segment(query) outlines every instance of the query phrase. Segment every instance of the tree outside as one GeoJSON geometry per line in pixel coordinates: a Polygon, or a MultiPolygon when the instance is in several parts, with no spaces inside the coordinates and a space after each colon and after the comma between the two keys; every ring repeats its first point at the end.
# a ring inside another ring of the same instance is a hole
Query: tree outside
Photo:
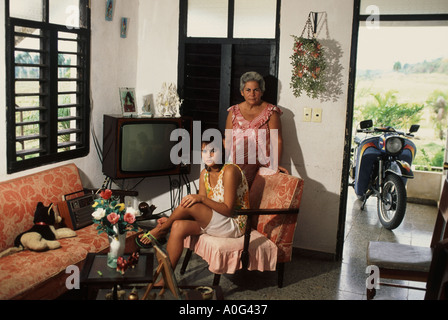
{"type": "Polygon", "coordinates": [[[420,128],[413,140],[417,147],[417,156],[413,163],[418,169],[424,169],[443,166],[447,135],[448,113],[448,42],[437,41],[438,37],[448,32],[448,28],[422,27],[391,28],[386,27],[375,32],[366,28],[360,28],[360,41],[358,51],[358,62],[355,92],[354,128],[363,120],[372,119],[375,126],[392,126],[401,131],[408,131],[412,124],[420,124],[420,128]],[[418,38],[419,33],[434,36],[418,38]],[[395,41],[399,37],[401,42],[395,41]],[[416,44],[417,37],[420,42],[416,44]]]}

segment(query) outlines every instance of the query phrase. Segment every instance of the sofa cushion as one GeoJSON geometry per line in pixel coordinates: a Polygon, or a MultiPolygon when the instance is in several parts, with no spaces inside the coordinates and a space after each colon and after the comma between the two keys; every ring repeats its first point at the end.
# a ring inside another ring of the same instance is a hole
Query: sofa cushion
{"type": "Polygon", "coordinates": [[[13,246],[15,238],[21,233],[32,227],[34,214],[37,203],[40,201],[47,206],[51,203],[57,203],[61,201],[63,195],[75,192],[83,189],[82,183],[79,175],[78,168],[73,164],[69,164],[7,181],[0,182],[0,252],[13,246]]]}
{"type": "MultiPolygon", "coordinates": [[[[66,268],[71,265],[77,265],[84,260],[89,252],[99,252],[108,248],[109,244],[108,237],[104,234],[98,235],[95,224],[76,231],[77,237],[58,240],[61,244],[61,248],[42,252],[35,252],[27,250],[4,257],[0,259],[0,300],[16,298],[26,291],[37,286],[41,283],[61,273],[65,273],[66,268]]],[[[70,276],[67,273],[66,277],[70,276]]]]}
{"type": "MultiPolygon", "coordinates": [[[[234,238],[224,238],[211,236],[207,234],[203,234],[200,236],[195,236],[187,237],[184,243],[184,247],[191,249],[198,255],[208,262],[210,272],[217,274],[233,274],[238,270],[242,268],[242,263],[240,258],[244,247],[244,237],[234,238]]],[[[257,231],[252,229],[250,240],[249,249],[249,259],[248,270],[269,271],[275,271],[277,262],[277,246],[271,241],[257,231]]]]}

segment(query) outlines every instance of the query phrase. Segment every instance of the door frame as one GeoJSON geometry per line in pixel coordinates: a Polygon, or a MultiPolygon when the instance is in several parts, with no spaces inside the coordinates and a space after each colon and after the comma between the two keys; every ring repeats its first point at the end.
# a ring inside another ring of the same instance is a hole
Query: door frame
{"type": "MultiPolygon", "coordinates": [[[[361,0],[354,0],[354,5],[352,31],[351,51],[350,56],[350,67],[348,89],[347,108],[347,112],[345,132],[345,141],[341,187],[339,214],[338,225],[336,249],[335,257],[336,261],[342,261],[345,233],[346,216],[348,192],[349,184],[348,185],[349,176],[352,134],[355,91],[357,54],[359,30],[359,26],[361,22],[369,21],[371,15],[365,15],[360,13],[360,4],[361,0]]],[[[448,14],[385,14],[380,16],[380,20],[385,22],[404,21],[448,21],[448,14]]]]}

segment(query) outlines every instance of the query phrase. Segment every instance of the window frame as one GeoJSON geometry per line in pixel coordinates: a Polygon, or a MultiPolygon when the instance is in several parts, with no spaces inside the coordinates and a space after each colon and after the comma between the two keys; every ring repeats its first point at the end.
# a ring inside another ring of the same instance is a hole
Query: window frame
{"type": "MultiPolygon", "coordinates": [[[[201,37],[187,37],[188,17],[188,0],[179,0],[180,11],[179,28],[179,45],[178,86],[179,94],[182,99],[185,97],[186,70],[186,46],[190,44],[218,44],[222,46],[221,77],[221,82],[219,104],[219,116],[218,127],[224,130],[227,113],[227,108],[232,104],[231,97],[232,94],[230,85],[232,82],[232,65],[233,50],[235,46],[248,44],[251,45],[271,45],[271,50],[270,59],[271,63],[269,67],[269,76],[278,79],[279,61],[280,23],[281,0],[277,0],[276,9],[276,23],[275,38],[234,38],[234,24],[235,0],[229,0],[228,10],[227,37],[215,37],[211,38],[201,37]]],[[[276,92],[274,100],[277,100],[277,87],[271,89],[276,92]]],[[[277,103],[277,101],[269,101],[272,103],[277,103]]]]}
{"type": "Polygon", "coordinates": [[[53,24],[49,22],[49,0],[43,0],[42,4],[43,16],[43,21],[37,21],[10,17],[10,0],[5,0],[5,7],[6,35],[5,39],[6,63],[6,110],[7,146],[7,173],[10,174],[46,165],[82,157],[89,155],[90,143],[90,63],[91,17],[89,0],[80,0],[80,20],[82,27],[69,29],[64,25],[53,24]],[[15,74],[16,62],[15,58],[16,48],[15,43],[16,27],[32,28],[41,30],[39,49],[41,60],[45,60],[46,66],[39,66],[39,78],[33,78],[34,82],[39,82],[39,96],[44,97],[40,101],[40,105],[32,108],[39,113],[39,134],[32,140],[39,140],[39,151],[31,154],[39,154],[35,157],[26,159],[20,152],[17,148],[17,141],[26,141],[29,137],[23,136],[18,139],[16,131],[22,124],[16,121],[16,84],[17,78],[15,74]],[[59,35],[60,32],[67,34],[76,34],[76,40],[68,40],[77,42],[77,52],[78,62],[74,65],[70,65],[70,68],[77,69],[77,75],[71,82],[76,82],[77,90],[71,93],[76,96],[76,103],[68,105],[59,105],[58,98],[61,93],[69,94],[59,90],[58,85],[64,80],[58,76],[59,68],[64,67],[58,63],[58,53],[71,54],[58,50],[58,41],[64,38],[59,35]],[[66,118],[58,117],[58,109],[63,106],[76,109],[76,114],[66,118]],[[76,121],[76,126],[66,131],[58,128],[60,122],[64,121],[76,121]],[[67,144],[58,143],[58,136],[73,135],[77,138],[67,144]],[[70,147],[65,151],[57,151],[64,147],[70,147]]]}

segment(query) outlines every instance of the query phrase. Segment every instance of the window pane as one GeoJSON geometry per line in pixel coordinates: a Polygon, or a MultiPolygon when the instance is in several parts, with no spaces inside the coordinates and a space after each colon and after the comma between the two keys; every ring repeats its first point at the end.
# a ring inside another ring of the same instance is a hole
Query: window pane
{"type": "Polygon", "coordinates": [[[20,50],[21,49],[28,49],[39,50],[40,46],[40,39],[36,38],[26,37],[19,37],[17,36],[15,37],[16,49],[20,50]]]}
{"type": "Polygon", "coordinates": [[[40,141],[38,140],[29,140],[24,143],[24,150],[35,150],[39,149],[40,143],[40,141]]]}
{"type": "Polygon", "coordinates": [[[76,41],[68,41],[60,40],[58,41],[58,45],[59,51],[69,52],[76,53],[77,53],[78,49],[78,45],[76,41]]]}
{"type": "MultiPolygon", "coordinates": [[[[34,135],[39,134],[39,132],[40,128],[38,124],[34,124],[32,125],[28,125],[18,126],[16,129],[16,134],[17,136],[30,135],[34,135]]],[[[24,119],[28,119],[26,115],[24,119]]],[[[33,121],[33,120],[27,120],[29,121],[33,121]]],[[[35,119],[34,121],[36,120],[38,119],[35,119]]]]}
{"type": "MultiPolygon", "coordinates": [[[[20,123],[29,122],[34,122],[39,120],[40,115],[39,111],[19,111],[17,112],[16,113],[16,122],[20,123]]],[[[26,135],[29,135],[38,133],[39,128],[38,125],[34,125],[30,126],[18,126],[17,129],[18,129],[17,133],[21,132],[22,130],[27,131],[28,131],[26,135]]],[[[19,134],[17,135],[19,136],[25,135],[23,132],[19,134]]]]}
{"type": "Polygon", "coordinates": [[[76,79],[77,77],[77,68],[71,68],[62,67],[58,68],[58,75],[59,79],[76,79]]]}
{"type": "Polygon", "coordinates": [[[448,1],[444,0],[427,0],[423,1],[419,0],[396,0],[392,1],[388,0],[361,0],[360,10],[360,14],[365,14],[369,15],[374,11],[379,10],[379,12],[373,12],[376,14],[434,14],[448,13],[448,1]]]}
{"type": "Polygon", "coordinates": [[[42,0],[10,0],[10,16],[16,18],[39,21],[43,21],[43,7],[42,0]]]}
{"type": "Polygon", "coordinates": [[[187,37],[227,37],[228,15],[228,0],[188,0],[187,33],[187,37]]]}
{"type": "Polygon", "coordinates": [[[24,94],[35,93],[39,93],[40,87],[40,82],[36,81],[27,81],[21,82],[23,81],[17,81],[15,86],[16,94],[24,94]]]}
{"type": "Polygon", "coordinates": [[[275,38],[276,22],[276,12],[277,0],[235,0],[234,37],[237,38],[275,38]]]}
{"type": "MultiPolygon", "coordinates": [[[[75,81],[59,81],[58,84],[58,92],[72,92],[77,90],[77,82],[75,81]]],[[[71,103],[75,103],[74,101],[70,101],[71,103]]]]}
{"type": "Polygon", "coordinates": [[[58,37],[60,38],[76,40],[78,38],[78,34],[69,32],[58,32],[58,37]]]}
{"type": "Polygon", "coordinates": [[[17,97],[16,97],[15,101],[15,105],[18,107],[24,107],[22,108],[29,107],[39,107],[40,105],[40,98],[37,94],[36,96],[17,97]]]}
{"type": "Polygon", "coordinates": [[[15,55],[15,63],[20,64],[20,63],[35,64],[39,64],[40,62],[40,54],[31,52],[16,50],[15,55]]]}
{"type": "Polygon", "coordinates": [[[69,28],[80,28],[80,14],[79,10],[80,6],[79,1],[81,0],[50,0],[50,6],[49,10],[50,20],[49,18],[50,23],[58,24],[67,26],[69,28]]]}
{"type": "Polygon", "coordinates": [[[76,94],[59,94],[58,97],[58,105],[63,106],[63,105],[72,104],[76,104],[77,102],[77,98],[76,94]]]}
{"type": "MultiPolygon", "coordinates": [[[[22,67],[15,67],[15,73],[16,79],[36,79],[40,78],[40,70],[39,68],[31,67],[26,67],[20,66],[22,67]]],[[[24,93],[26,92],[22,92],[20,93],[24,93]]]]}
{"type": "Polygon", "coordinates": [[[61,54],[59,52],[58,57],[58,62],[59,66],[77,66],[77,55],[71,54],[65,54],[67,53],[61,54]]]}

